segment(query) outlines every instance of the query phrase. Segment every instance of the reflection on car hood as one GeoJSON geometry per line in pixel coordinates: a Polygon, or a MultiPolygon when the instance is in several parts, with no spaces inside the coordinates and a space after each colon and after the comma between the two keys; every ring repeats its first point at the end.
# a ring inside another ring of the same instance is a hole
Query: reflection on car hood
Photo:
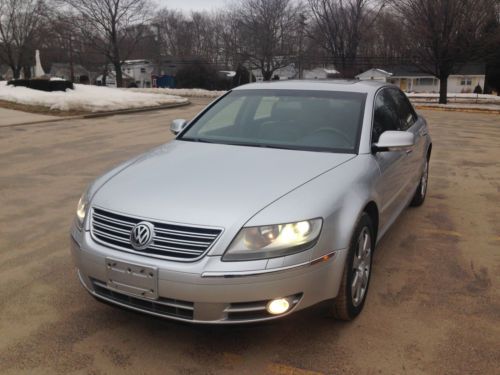
{"type": "Polygon", "coordinates": [[[320,174],[341,164],[355,156],[351,154],[340,154],[215,144],[198,143],[183,141],[173,141],[145,155],[113,177],[99,189],[92,201],[93,205],[127,214],[174,222],[224,227],[241,225],[263,208],[282,196],[320,174]]]}

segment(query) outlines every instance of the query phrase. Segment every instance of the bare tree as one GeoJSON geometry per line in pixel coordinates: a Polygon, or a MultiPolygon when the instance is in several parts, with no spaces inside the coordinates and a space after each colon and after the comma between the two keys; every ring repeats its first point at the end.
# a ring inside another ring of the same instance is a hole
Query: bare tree
{"type": "Polygon", "coordinates": [[[35,43],[38,35],[38,31],[43,21],[43,14],[46,9],[46,3],[42,0],[0,0],[0,60],[5,62],[12,70],[14,78],[19,78],[23,67],[26,76],[30,76],[30,67],[34,54],[35,43]]]}
{"type": "Polygon", "coordinates": [[[101,52],[113,66],[116,74],[116,82],[118,87],[123,87],[122,63],[133,50],[143,36],[143,32],[148,29],[141,26],[147,23],[150,17],[150,5],[149,0],[62,0],[67,4],[79,15],[79,28],[83,36],[93,47],[101,52]]]}
{"type": "Polygon", "coordinates": [[[447,104],[447,79],[463,63],[474,59],[481,55],[481,41],[486,27],[495,15],[495,0],[393,0],[393,6],[400,16],[400,20],[408,30],[408,40],[417,65],[424,71],[434,76],[440,80],[440,94],[439,103],[447,104]]]}
{"type": "Polygon", "coordinates": [[[296,57],[297,42],[300,28],[300,7],[290,0],[243,0],[234,14],[237,18],[239,26],[239,50],[249,63],[251,68],[260,70],[265,80],[270,80],[276,70],[289,65],[296,57]]]}
{"type": "Polygon", "coordinates": [[[311,37],[321,43],[334,59],[340,62],[340,70],[344,76],[353,76],[354,72],[353,68],[364,36],[369,32],[377,15],[383,9],[385,1],[367,0],[308,0],[308,4],[312,15],[315,21],[315,33],[310,33],[311,37]]]}

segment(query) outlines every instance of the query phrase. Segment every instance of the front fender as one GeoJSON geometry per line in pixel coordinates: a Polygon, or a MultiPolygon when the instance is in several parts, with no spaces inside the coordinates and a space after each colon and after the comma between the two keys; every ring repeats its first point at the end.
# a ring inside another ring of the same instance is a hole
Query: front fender
{"type": "Polygon", "coordinates": [[[348,162],[316,178],[288,194],[256,214],[244,226],[253,226],[292,222],[319,217],[323,218],[323,226],[319,242],[311,256],[312,260],[316,258],[334,251],[348,248],[357,221],[367,204],[372,201],[378,206],[380,199],[375,190],[374,186],[380,175],[378,166],[370,154],[365,155],[359,155],[348,162]]]}

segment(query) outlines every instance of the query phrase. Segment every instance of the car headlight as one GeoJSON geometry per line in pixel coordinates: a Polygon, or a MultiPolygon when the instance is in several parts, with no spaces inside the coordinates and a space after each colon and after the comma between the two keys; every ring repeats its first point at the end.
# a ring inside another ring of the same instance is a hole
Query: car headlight
{"type": "Polygon", "coordinates": [[[85,193],[83,193],[78,202],[76,213],[76,223],[78,228],[81,229],[83,228],[83,224],[88,210],[89,200],[87,193],[86,191],[85,193]]]}
{"type": "Polygon", "coordinates": [[[223,260],[232,261],[266,259],[296,253],[310,248],[315,244],[321,231],[322,223],[322,219],[318,219],[306,220],[292,223],[243,228],[234,239],[223,257],[223,260]]]}

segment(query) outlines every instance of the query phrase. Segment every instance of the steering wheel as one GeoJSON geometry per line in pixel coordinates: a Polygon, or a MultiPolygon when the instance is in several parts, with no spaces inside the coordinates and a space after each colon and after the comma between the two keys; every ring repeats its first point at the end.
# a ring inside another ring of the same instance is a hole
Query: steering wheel
{"type": "Polygon", "coordinates": [[[344,142],[348,145],[352,145],[350,144],[352,143],[350,137],[340,130],[335,128],[327,127],[321,127],[313,132],[312,134],[314,135],[318,133],[329,132],[333,133],[336,135],[340,136],[344,142]]]}

